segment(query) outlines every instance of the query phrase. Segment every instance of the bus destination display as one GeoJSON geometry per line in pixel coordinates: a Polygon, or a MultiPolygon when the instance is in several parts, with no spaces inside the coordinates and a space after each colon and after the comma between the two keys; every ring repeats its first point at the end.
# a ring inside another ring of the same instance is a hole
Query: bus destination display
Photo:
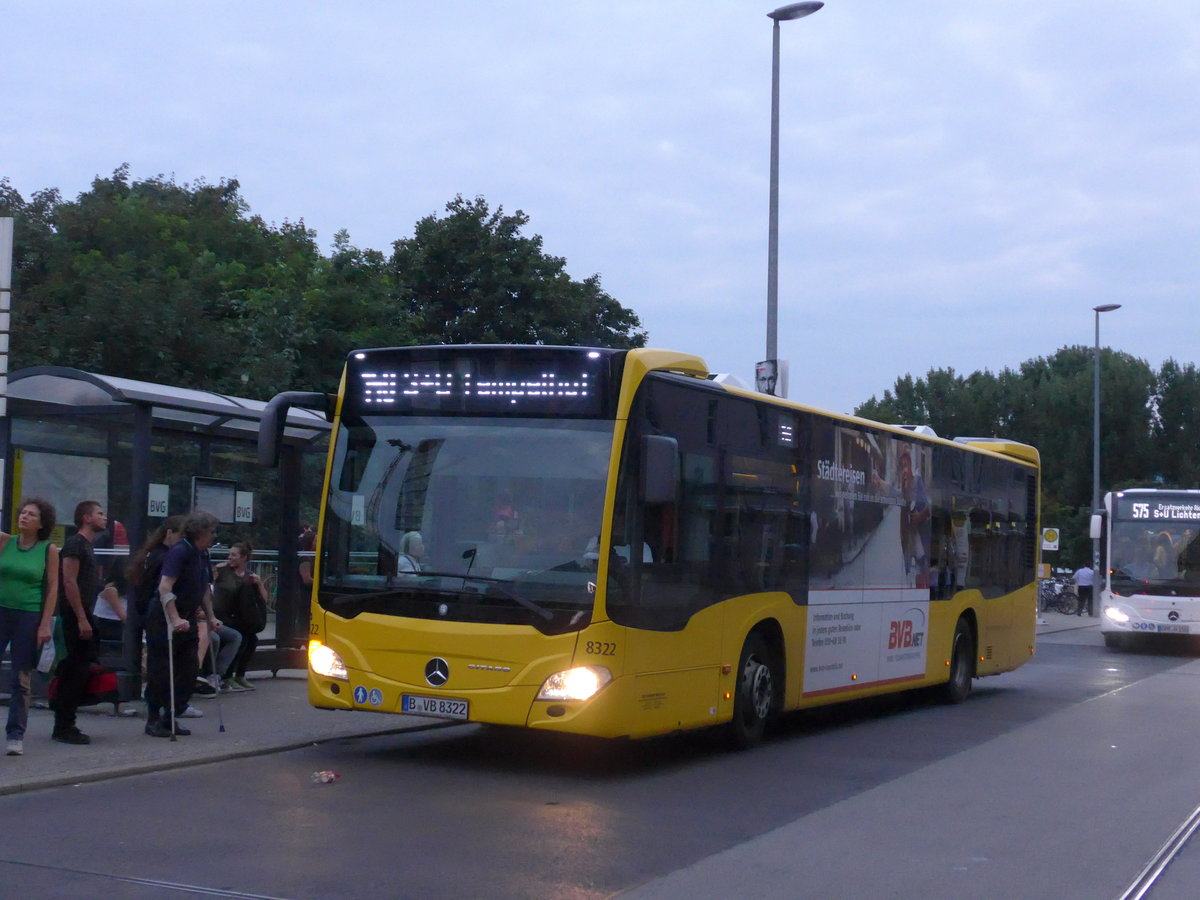
{"type": "Polygon", "coordinates": [[[1116,509],[1116,518],[1125,521],[1141,521],[1157,523],[1193,523],[1200,524],[1200,500],[1183,497],[1131,495],[1117,498],[1116,509]]]}
{"type": "Polygon", "coordinates": [[[486,414],[510,416],[600,417],[606,414],[612,351],[565,348],[546,348],[514,355],[507,347],[479,347],[444,351],[439,348],[415,348],[411,350],[366,351],[351,356],[347,396],[357,414],[486,414]]]}

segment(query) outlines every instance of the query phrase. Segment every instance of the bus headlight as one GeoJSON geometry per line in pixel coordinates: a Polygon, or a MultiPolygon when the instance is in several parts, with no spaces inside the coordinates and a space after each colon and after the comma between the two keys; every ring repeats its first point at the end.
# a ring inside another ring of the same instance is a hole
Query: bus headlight
{"type": "Polygon", "coordinates": [[[579,701],[588,700],[612,680],[611,672],[607,668],[599,666],[583,666],[556,673],[545,680],[537,696],[537,700],[557,701],[570,700],[579,701]]]}
{"type": "Polygon", "coordinates": [[[1130,620],[1130,616],[1118,607],[1114,606],[1108,606],[1103,609],[1104,616],[1113,622],[1119,624],[1127,624],[1130,620]]]}
{"type": "Polygon", "coordinates": [[[345,664],[339,655],[330,648],[315,640],[310,640],[308,650],[308,657],[309,667],[315,674],[348,682],[348,674],[345,664]]]}

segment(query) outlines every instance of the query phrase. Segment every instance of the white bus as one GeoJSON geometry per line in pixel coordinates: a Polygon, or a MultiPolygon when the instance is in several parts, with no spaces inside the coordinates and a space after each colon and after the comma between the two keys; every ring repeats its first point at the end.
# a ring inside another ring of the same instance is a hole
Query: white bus
{"type": "Polygon", "coordinates": [[[1107,494],[1104,501],[1108,524],[1106,539],[1108,566],[1100,586],[1101,629],[1108,647],[1126,646],[1138,635],[1200,635],[1200,490],[1131,489],[1107,494]]]}

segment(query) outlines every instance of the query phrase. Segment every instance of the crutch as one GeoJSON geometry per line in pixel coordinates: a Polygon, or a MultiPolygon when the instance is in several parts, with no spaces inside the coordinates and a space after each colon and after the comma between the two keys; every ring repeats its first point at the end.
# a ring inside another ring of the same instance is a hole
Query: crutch
{"type": "Polygon", "coordinates": [[[173,628],[166,613],[165,604],[162,611],[168,639],[168,658],[170,698],[169,703],[170,717],[169,721],[170,729],[170,740],[173,742],[177,741],[175,722],[176,715],[174,665],[173,656],[173,628]]]}
{"type": "Polygon", "coordinates": [[[217,671],[215,644],[213,640],[214,631],[211,628],[210,624],[209,638],[210,644],[210,659],[217,686],[215,697],[219,724],[219,733],[225,733],[226,731],[223,720],[223,715],[220,697],[221,674],[217,671]]]}

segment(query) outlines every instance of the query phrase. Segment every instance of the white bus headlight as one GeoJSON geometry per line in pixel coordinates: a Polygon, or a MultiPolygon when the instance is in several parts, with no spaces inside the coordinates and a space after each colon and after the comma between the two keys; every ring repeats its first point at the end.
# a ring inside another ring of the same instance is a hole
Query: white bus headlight
{"type": "Polygon", "coordinates": [[[1130,620],[1130,616],[1118,607],[1114,606],[1106,606],[1103,611],[1105,617],[1117,624],[1127,624],[1130,620]]]}
{"type": "Polygon", "coordinates": [[[539,692],[536,699],[541,700],[556,701],[569,700],[580,701],[589,699],[593,696],[612,680],[611,672],[606,668],[598,666],[585,666],[559,672],[546,679],[539,692]]]}
{"type": "Polygon", "coordinates": [[[339,655],[330,648],[315,640],[309,641],[308,655],[309,667],[315,674],[340,680],[348,681],[348,674],[345,664],[339,655]]]}

